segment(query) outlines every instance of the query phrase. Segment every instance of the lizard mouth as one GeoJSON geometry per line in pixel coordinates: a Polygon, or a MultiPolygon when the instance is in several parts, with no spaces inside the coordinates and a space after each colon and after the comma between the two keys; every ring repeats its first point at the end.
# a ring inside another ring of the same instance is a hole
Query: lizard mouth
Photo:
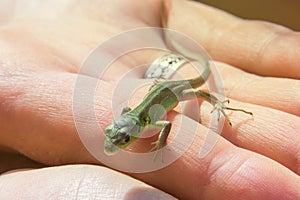
{"type": "Polygon", "coordinates": [[[105,140],[105,144],[104,153],[109,156],[116,154],[120,149],[117,145],[113,144],[110,140],[105,140]]]}

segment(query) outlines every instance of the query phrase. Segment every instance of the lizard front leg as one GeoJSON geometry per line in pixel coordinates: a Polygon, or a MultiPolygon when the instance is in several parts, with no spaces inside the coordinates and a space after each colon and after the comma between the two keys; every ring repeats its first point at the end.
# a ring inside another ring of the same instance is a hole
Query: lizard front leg
{"type": "MultiPolygon", "coordinates": [[[[156,128],[161,128],[161,130],[159,134],[158,139],[157,141],[152,143],[152,144],[156,145],[149,151],[161,151],[161,157],[163,161],[162,149],[166,144],[167,139],[171,129],[171,122],[169,121],[157,121],[153,124],[151,124],[151,127],[156,128]]],[[[157,152],[156,152],[153,159],[155,160],[157,155],[157,152]]]]}
{"type": "Polygon", "coordinates": [[[130,107],[127,106],[123,108],[121,112],[121,116],[122,115],[132,110],[130,107]]]}

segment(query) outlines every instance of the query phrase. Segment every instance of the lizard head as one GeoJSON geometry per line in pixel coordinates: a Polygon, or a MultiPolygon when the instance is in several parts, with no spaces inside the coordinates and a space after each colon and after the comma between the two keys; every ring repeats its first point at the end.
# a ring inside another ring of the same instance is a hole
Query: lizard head
{"type": "Polygon", "coordinates": [[[104,152],[108,155],[112,155],[116,153],[120,150],[125,148],[135,140],[137,139],[137,137],[141,131],[140,127],[131,115],[124,114],[119,117],[110,125],[106,128],[105,133],[105,141],[104,148],[105,146],[104,152]]]}

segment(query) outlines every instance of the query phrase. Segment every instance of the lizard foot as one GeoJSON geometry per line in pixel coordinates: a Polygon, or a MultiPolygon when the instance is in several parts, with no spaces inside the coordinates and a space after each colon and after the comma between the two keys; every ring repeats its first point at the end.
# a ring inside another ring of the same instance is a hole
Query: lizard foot
{"type": "Polygon", "coordinates": [[[155,146],[149,151],[151,152],[155,151],[153,158],[153,161],[155,161],[157,157],[157,154],[160,153],[161,159],[163,163],[163,149],[162,149],[166,144],[161,142],[158,140],[155,142],[153,142],[150,144],[155,146]]]}
{"type": "Polygon", "coordinates": [[[227,102],[229,105],[230,101],[228,98],[227,100],[223,101],[217,101],[214,106],[214,107],[211,112],[212,114],[215,111],[219,112],[218,113],[218,120],[220,119],[220,115],[222,112],[222,114],[225,118],[225,120],[230,124],[228,125],[232,126],[232,124],[229,117],[228,116],[224,111],[224,110],[228,110],[237,111],[243,112],[252,116],[253,116],[253,113],[251,112],[249,112],[245,110],[236,108],[232,108],[225,105],[227,102]]]}

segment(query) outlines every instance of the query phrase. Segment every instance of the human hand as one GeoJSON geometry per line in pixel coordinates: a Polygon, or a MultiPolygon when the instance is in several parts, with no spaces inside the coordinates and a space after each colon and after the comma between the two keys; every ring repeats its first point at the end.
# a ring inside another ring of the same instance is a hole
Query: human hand
{"type": "MultiPolygon", "coordinates": [[[[163,191],[180,198],[192,199],[241,199],[269,199],[299,198],[299,147],[300,138],[297,134],[299,127],[299,81],[298,58],[300,34],[274,24],[241,20],[212,8],[194,2],[170,1],[167,6],[169,27],[187,34],[205,47],[215,60],[220,62],[216,64],[224,82],[227,97],[235,99],[234,106],[244,108],[254,113],[254,119],[246,121],[244,114],[234,113],[230,116],[235,126],[224,128],[222,134],[212,151],[204,158],[198,158],[198,152],[206,138],[210,106],[203,102],[201,109],[202,125],[190,120],[191,126],[197,126],[198,130],[195,140],[187,152],[175,162],[161,170],[145,174],[129,174],[133,177],[149,184],[149,186],[132,178],[104,167],[97,167],[89,165],[52,167],[36,170],[13,172],[0,177],[1,195],[19,195],[23,197],[37,196],[66,197],[83,195],[97,197],[135,197],[129,195],[166,195],[163,191]],[[282,78],[259,77],[253,74],[278,77],[282,78]],[[244,72],[234,68],[230,65],[249,71],[244,72]]],[[[0,122],[1,126],[0,143],[4,152],[17,152],[48,166],[83,163],[100,164],[88,152],[78,138],[72,115],[72,93],[80,64],[92,49],[113,35],[134,28],[148,26],[160,26],[160,1],[129,1],[78,2],[55,1],[38,4],[34,7],[26,7],[22,1],[17,2],[19,9],[14,18],[7,18],[2,21],[0,36],[1,45],[0,86],[0,122]]],[[[101,124],[110,124],[112,117],[109,107],[112,91],[121,73],[143,63],[150,63],[159,55],[154,52],[147,51],[130,55],[129,59],[121,59],[111,65],[116,69],[115,76],[100,80],[104,87],[97,91],[97,113],[101,124]]],[[[35,163],[23,159],[13,167],[36,167],[35,163]]],[[[173,127],[176,128],[181,114],[176,114],[173,127]]],[[[13,161],[16,157],[10,157],[6,162],[13,161]]],[[[182,73],[187,73],[183,67],[182,73]]]]}

